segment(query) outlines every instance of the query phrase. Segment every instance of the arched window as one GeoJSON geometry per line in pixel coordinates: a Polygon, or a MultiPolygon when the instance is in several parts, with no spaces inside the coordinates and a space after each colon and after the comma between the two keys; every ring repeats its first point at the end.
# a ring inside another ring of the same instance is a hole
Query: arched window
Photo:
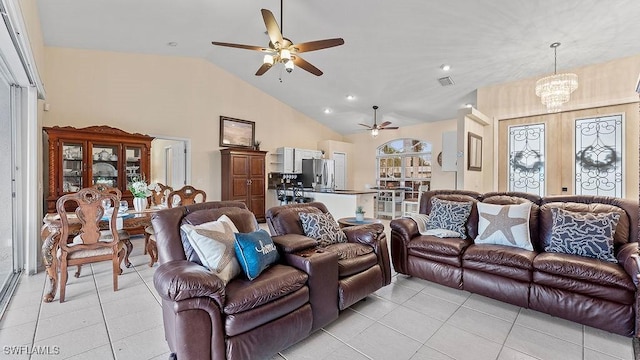
{"type": "Polygon", "coordinates": [[[420,185],[430,185],[431,177],[431,169],[432,147],[431,143],[415,139],[394,139],[377,148],[377,183],[380,188],[406,187],[405,198],[417,198],[418,194],[418,189],[420,185]]]}

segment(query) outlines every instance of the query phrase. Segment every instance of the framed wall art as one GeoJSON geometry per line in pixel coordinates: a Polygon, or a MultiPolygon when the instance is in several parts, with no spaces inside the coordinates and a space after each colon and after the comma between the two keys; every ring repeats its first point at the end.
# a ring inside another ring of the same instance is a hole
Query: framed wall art
{"type": "Polygon", "coordinates": [[[476,134],[469,132],[468,135],[468,171],[482,171],[482,137],[476,134]]]}
{"type": "Polygon", "coordinates": [[[256,122],[220,116],[220,128],[219,147],[253,148],[255,141],[255,123],[256,122]]]}

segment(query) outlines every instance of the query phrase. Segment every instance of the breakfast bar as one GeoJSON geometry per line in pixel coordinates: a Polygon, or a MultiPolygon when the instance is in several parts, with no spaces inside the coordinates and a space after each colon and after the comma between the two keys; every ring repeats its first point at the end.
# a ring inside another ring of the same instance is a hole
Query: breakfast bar
{"type": "MultiPolygon", "coordinates": [[[[353,217],[355,213],[356,207],[361,206],[368,216],[374,216],[374,197],[378,191],[364,190],[345,190],[323,191],[316,191],[312,189],[303,189],[303,196],[309,200],[320,202],[324,204],[335,219],[347,217],[353,217]]],[[[275,189],[269,189],[267,199],[267,208],[275,206],[281,205],[275,189]]],[[[286,190],[286,195],[293,196],[293,190],[286,190]]]]}

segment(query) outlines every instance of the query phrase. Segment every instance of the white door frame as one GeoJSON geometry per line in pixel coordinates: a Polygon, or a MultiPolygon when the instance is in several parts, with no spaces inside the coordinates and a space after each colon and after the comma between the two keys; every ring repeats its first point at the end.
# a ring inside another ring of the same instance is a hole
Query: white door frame
{"type": "MultiPolygon", "coordinates": [[[[186,184],[191,184],[191,173],[192,169],[191,162],[191,139],[187,138],[178,137],[163,135],[159,135],[149,134],[156,139],[161,139],[166,140],[179,141],[184,142],[185,148],[185,180],[186,184]]],[[[164,151],[164,149],[161,150],[164,151]]]]}

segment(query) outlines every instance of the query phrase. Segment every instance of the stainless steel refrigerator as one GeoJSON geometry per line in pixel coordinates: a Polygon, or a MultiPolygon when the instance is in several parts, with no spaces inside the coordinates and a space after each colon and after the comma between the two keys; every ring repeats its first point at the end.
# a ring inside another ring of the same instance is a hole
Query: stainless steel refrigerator
{"type": "Polygon", "coordinates": [[[334,160],[324,159],[303,159],[302,164],[303,186],[306,188],[312,188],[317,191],[333,191],[335,188],[335,165],[334,160]]]}

